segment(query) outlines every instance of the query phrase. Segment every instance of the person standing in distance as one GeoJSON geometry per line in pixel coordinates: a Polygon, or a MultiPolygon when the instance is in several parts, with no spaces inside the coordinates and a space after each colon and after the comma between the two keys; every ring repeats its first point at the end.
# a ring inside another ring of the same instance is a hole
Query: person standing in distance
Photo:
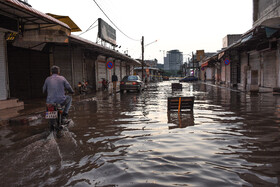
{"type": "Polygon", "coordinates": [[[116,87],[118,79],[117,75],[115,73],[112,75],[113,89],[116,90],[116,87]]]}
{"type": "Polygon", "coordinates": [[[63,111],[62,118],[65,121],[67,119],[69,110],[71,106],[72,102],[72,97],[68,95],[65,95],[65,89],[69,91],[69,93],[73,94],[74,92],[71,86],[67,80],[62,76],[60,74],[60,68],[57,66],[52,66],[51,69],[51,76],[47,77],[43,86],[43,93],[47,92],[47,96],[46,103],[50,103],[48,104],[55,103],[62,105],[60,106],[65,106],[63,111]]]}

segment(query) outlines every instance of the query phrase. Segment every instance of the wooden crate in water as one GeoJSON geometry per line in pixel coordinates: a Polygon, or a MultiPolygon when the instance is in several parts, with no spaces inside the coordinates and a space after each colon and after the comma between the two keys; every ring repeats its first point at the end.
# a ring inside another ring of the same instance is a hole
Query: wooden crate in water
{"type": "Polygon", "coordinates": [[[177,110],[175,111],[187,110],[193,111],[194,99],[194,97],[192,96],[190,97],[168,97],[168,111],[177,110]]]}
{"type": "Polygon", "coordinates": [[[182,90],[182,84],[180,83],[171,83],[172,90],[182,90]]]}

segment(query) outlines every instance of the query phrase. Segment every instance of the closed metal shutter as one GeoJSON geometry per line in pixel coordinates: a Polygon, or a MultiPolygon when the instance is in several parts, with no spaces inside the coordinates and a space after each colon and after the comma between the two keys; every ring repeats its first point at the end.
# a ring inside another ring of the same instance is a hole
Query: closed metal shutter
{"type": "Polygon", "coordinates": [[[105,62],[102,62],[98,61],[97,64],[97,83],[98,81],[97,87],[98,89],[102,89],[102,78],[108,79],[109,80],[107,76],[106,75],[106,66],[105,62]]]}
{"type": "Polygon", "coordinates": [[[249,62],[251,69],[251,73],[250,77],[249,84],[254,85],[259,85],[259,77],[260,71],[259,73],[260,67],[260,60],[259,53],[254,53],[256,54],[250,54],[249,62]]]}
{"type": "Polygon", "coordinates": [[[117,75],[118,79],[119,81],[121,77],[120,76],[120,62],[115,62],[115,74],[117,75]]]}
{"type": "Polygon", "coordinates": [[[91,85],[94,91],[95,89],[96,91],[96,81],[95,60],[87,58],[86,60],[85,67],[86,76],[85,77],[86,80],[89,81],[89,85],[91,85]]]}
{"type": "Polygon", "coordinates": [[[231,75],[231,70],[230,72],[231,66],[231,64],[225,66],[226,76],[226,80],[227,86],[229,84],[231,80],[230,81],[231,75]]]}
{"type": "Polygon", "coordinates": [[[73,71],[74,69],[74,85],[75,83],[74,87],[77,87],[78,83],[79,82],[83,81],[83,79],[85,74],[83,63],[84,65],[84,60],[82,56],[82,52],[80,48],[75,48],[73,51],[74,66],[73,71]]]}
{"type": "Polygon", "coordinates": [[[30,50],[22,48],[19,48],[8,45],[8,50],[7,48],[8,56],[9,79],[10,91],[10,96],[24,100],[27,99],[31,99],[44,97],[44,94],[42,92],[42,88],[45,80],[49,75],[49,54],[40,51],[30,50]]]}
{"type": "Polygon", "coordinates": [[[251,70],[258,70],[260,66],[260,61],[259,54],[257,53],[253,54],[251,54],[249,59],[249,63],[251,68],[251,70]]]}
{"type": "Polygon", "coordinates": [[[53,53],[54,55],[54,64],[60,67],[61,73],[61,75],[65,77],[68,82],[73,86],[72,83],[72,64],[70,56],[70,52],[69,49],[71,49],[67,46],[55,46],[54,49],[53,53]]]}
{"type": "Polygon", "coordinates": [[[7,71],[6,54],[6,44],[4,36],[4,33],[0,32],[0,100],[6,100],[8,98],[7,83],[7,71]]]}
{"type": "Polygon", "coordinates": [[[125,63],[122,63],[122,78],[127,75],[126,72],[126,67],[125,63]]]}
{"type": "Polygon", "coordinates": [[[226,81],[226,68],[224,63],[222,63],[221,68],[221,81],[224,82],[226,81]]]}
{"type": "Polygon", "coordinates": [[[263,69],[262,80],[263,78],[262,86],[266,87],[270,87],[271,88],[276,87],[276,79],[277,81],[276,72],[276,51],[270,51],[272,52],[268,52],[263,55],[263,69]]]}

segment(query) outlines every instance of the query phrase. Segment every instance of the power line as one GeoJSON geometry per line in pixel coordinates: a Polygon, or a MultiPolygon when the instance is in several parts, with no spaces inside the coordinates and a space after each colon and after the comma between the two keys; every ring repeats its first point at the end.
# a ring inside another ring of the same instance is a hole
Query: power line
{"type": "Polygon", "coordinates": [[[141,40],[137,40],[132,38],[127,35],[114,24],[114,23],[107,15],[103,10],[98,4],[95,0],[93,0],[98,7],[108,19],[120,32],[128,38],[135,41],[139,41],[141,40]]]}
{"type": "Polygon", "coordinates": [[[95,28],[97,25],[93,27],[92,26],[96,23],[97,20],[99,19],[95,20],[94,23],[91,24],[90,27],[87,30],[77,36],[79,36],[91,30],[91,29],[95,28]],[[92,27],[92,28],[91,28],[92,27]]]}

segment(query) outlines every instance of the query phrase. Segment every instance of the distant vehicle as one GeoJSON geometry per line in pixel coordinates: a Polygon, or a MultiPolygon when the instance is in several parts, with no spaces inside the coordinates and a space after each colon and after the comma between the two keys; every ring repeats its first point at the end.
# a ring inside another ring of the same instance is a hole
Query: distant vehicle
{"type": "Polygon", "coordinates": [[[163,76],[163,80],[166,81],[170,80],[169,79],[169,77],[167,76],[163,76]]]}
{"type": "Polygon", "coordinates": [[[120,85],[120,90],[122,94],[124,91],[125,90],[129,91],[134,90],[139,92],[143,90],[144,90],[144,85],[145,85],[144,83],[139,76],[135,75],[129,75],[131,76],[126,76],[121,80],[120,85]]]}
{"type": "Polygon", "coordinates": [[[196,81],[199,79],[196,77],[192,76],[188,76],[186,77],[185,77],[179,80],[179,82],[189,82],[196,81]]]}

